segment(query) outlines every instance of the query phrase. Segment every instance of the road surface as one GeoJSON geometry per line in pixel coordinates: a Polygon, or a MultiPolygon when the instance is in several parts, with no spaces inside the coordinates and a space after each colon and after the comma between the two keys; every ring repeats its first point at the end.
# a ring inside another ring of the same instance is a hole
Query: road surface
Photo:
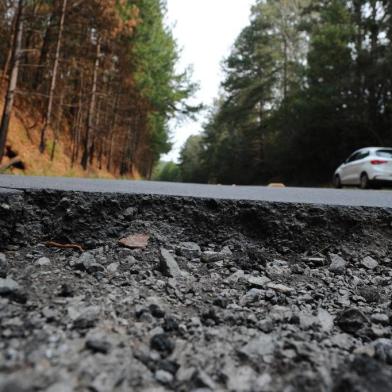
{"type": "Polygon", "coordinates": [[[387,190],[376,191],[372,190],[342,189],[344,190],[309,188],[272,188],[257,186],[225,186],[141,181],[84,179],[74,178],[50,177],[35,177],[0,175],[0,193],[20,190],[39,189],[48,189],[52,190],[109,193],[144,194],[224,199],[294,203],[373,207],[387,207],[392,208],[392,192],[387,190]]]}

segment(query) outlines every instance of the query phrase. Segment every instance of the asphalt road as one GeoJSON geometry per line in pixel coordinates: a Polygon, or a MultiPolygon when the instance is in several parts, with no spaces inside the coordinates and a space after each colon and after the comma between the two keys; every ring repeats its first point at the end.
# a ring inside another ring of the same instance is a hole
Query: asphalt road
{"type": "Polygon", "coordinates": [[[109,193],[145,194],[225,199],[296,203],[352,206],[375,207],[387,207],[392,208],[392,191],[384,190],[379,191],[369,190],[345,189],[341,190],[312,188],[272,188],[257,186],[226,186],[157,182],[118,180],[105,180],[70,178],[54,177],[35,177],[0,175],[0,193],[21,190],[36,189],[45,189],[70,191],[109,193]]]}

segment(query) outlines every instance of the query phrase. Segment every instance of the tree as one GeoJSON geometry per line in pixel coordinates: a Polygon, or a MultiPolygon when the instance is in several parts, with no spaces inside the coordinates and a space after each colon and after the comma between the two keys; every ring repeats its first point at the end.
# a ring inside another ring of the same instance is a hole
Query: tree
{"type": "Polygon", "coordinates": [[[316,185],[328,183],[336,166],[356,148],[372,145],[389,145],[392,141],[392,76],[390,70],[392,66],[392,2],[385,0],[348,1],[340,0],[258,0],[253,8],[250,22],[239,35],[229,56],[224,63],[225,78],[221,95],[213,107],[202,136],[202,155],[201,164],[208,172],[210,181],[225,183],[258,183],[277,180],[291,184],[316,185]]]}
{"type": "Polygon", "coordinates": [[[188,138],[181,150],[180,155],[180,166],[181,178],[183,182],[187,182],[202,183],[207,181],[208,177],[205,172],[203,165],[203,140],[201,135],[193,135],[188,138]]]}
{"type": "MultiPolygon", "coordinates": [[[[60,20],[59,25],[59,30],[57,38],[55,57],[53,65],[51,81],[47,107],[43,128],[41,129],[40,142],[39,148],[41,153],[43,153],[45,149],[45,136],[47,128],[51,125],[53,105],[54,96],[56,85],[61,46],[62,37],[67,4],[67,0],[63,0],[62,3],[60,20]]],[[[55,147],[56,140],[54,143],[55,147]]]]}
{"type": "Polygon", "coordinates": [[[20,60],[22,48],[21,49],[22,43],[24,20],[23,21],[24,0],[19,0],[16,12],[16,18],[15,22],[16,30],[12,50],[12,63],[11,76],[8,85],[4,107],[0,127],[0,163],[1,163],[4,153],[10,119],[14,101],[15,94],[15,90],[17,86],[20,60]]]}
{"type": "Polygon", "coordinates": [[[289,94],[302,82],[301,74],[302,66],[306,53],[306,38],[300,28],[303,9],[308,5],[309,1],[282,1],[258,1],[253,8],[250,23],[240,34],[235,43],[231,53],[224,63],[225,79],[222,85],[224,91],[217,108],[215,108],[205,129],[206,139],[206,160],[208,168],[215,181],[226,183],[259,183],[268,176],[266,169],[266,145],[270,130],[268,126],[272,115],[276,109],[285,104],[289,94]]]}
{"type": "Polygon", "coordinates": [[[163,161],[158,163],[154,169],[152,176],[152,180],[158,181],[175,182],[179,182],[181,179],[181,175],[179,166],[175,163],[171,161],[167,162],[163,161]]]}

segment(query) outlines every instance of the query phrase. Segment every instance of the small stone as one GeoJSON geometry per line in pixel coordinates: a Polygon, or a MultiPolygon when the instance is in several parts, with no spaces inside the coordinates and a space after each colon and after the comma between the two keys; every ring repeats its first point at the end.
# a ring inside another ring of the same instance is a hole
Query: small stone
{"type": "Polygon", "coordinates": [[[151,304],[149,307],[150,313],[156,318],[164,318],[165,314],[165,313],[159,306],[155,304],[151,304]]]}
{"type": "Polygon", "coordinates": [[[294,291],[294,289],[285,285],[281,284],[269,283],[268,282],[267,287],[277,292],[283,293],[284,294],[288,294],[294,291]]]}
{"type": "Polygon", "coordinates": [[[213,263],[221,261],[225,259],[225,254],[224,254],[220,252],[208,251],[206,251],[202,253],[201,257],[201,261],[205,263],[213,263]]]}
{"type": "Polygon", "coordinates": [[[370,333],[374,339],[381,338],[386,338],[391,336],[390,331],[391,330],[387,327],[382,326],[377,324],[373,324],[370,329],[370,333]]]}
{"type": "Polygon", "coordinates": [[[176,252],[177,254],[186,258],[189,260],[195,259],[200,257],[201,253],[201,249],[199,245],[193,242],[181,242],[176,248],[176,252]]]}
{"type": "Polygon", "coordinates": [[[212,391],[214,391],[216,387],[215,383],[207,373],[200,369],[199,370],[195,370],[193,374],[192,373],[191,381],[193,385],[198,389],[195,390],[207,389],[207,388],[212,391]]]}
{"type": "Polygon", "coordinates": [[[93,263],[89,264],[86,264],[85,267],[86,271],[90,274],[93,274],[97,272],[103,272],[105,271],[105,267],[102,265],[98,263],[93,263]]]}
{"type": "Polygon", "coordinates": [[[223,297],[216,297],[213,301],[213,305],[224,309],[227,308],[228,304],[229,304],[229,300],[223,297]]]}
{"type": "Polygon", "coordinates": [[[238,270],[227,278],[227,282],[232,283],[236,283],[241,279],[245,278],[245,272],[242,270],[238,270]]]}
{"type": "Polygon", "coordinates": [[[380,360],[390,365],[392,365],[392,340],[383,338],[381,338],[371,343],[375,350],[375,357],[380,360]]]}
{"type": "Polygon", "coordinates": [[[174,378],[172,374],[164,370],[157,370],[154,375],[155,379],[160,383],[164,385],[167,385],[172,383],[173,379],[174,378]]]}
{"type": "Polygon", "coordinates": [[[275,338],[269,334],[260,334],[259,336],[251,340],[244,346],[239,350],[239,354],[244,357],[249,359],[258,360],[262,359],[263,356],[273,354],[277,346],[275,338]]]}
{"type": "Polygon", "coordinates": [[[273,277],[277,276],[281,277],[282,276],[288,276],[292,273],[287,262],[282,260],[275,260],[272,262],[267,264],[266,272],[268,276],[273,278],[273,277]]]}
{"type": "Polygon", "coordinates": [[[381,324],[387,326],[385,325],[389,325],[389,318],[387,314],[376,313],[376,314],[371,315],[371,321],[377,324],[381,324]]]}
{"type": "Polygon", "coordinates": [[[74,293],[74,292],[70,285],[65,283],[66,284],[62,284],[58,293],[59,296],[62,297],[73,297],[74,293]]]}
{"type": "Polygon", "coordinates": [[[326,332],[331,332],[334,326],[334,318],[329,312],[324,309],[319,309],[317,317],[318,321],[318,323],[323,331],[326,332]]]}
{"type": "Polygon", "coordinates": [[[133,207],[131,207],[127,208],[123,213],[123,216],[127,219],[129,220],[130,219],[134,217],[137,213],[137,209],[133,207]]]}
{"type": "Polygon", "coordinates": [[[106,268],[102,265],[97,263],[95,258],[91,253],[87,252],[85,252],[76,260],[70,261],[70,265],[74,268],[87,271],[88,273],[92,274],[96,272],[103,272],[106,268]]]}
{"type": "Polygon", "coordinates": [[[365,258],[364,258],[361,263],[364,267],[370,270],[372,270],[378,267],[378,262],[371,257],[369,256],[365,258]]]}
{"type": "Polygon", "coordinates": [[[6,257],[4,253],[0,253],[0,278],[6,278],[8,273],[9,267],[6,257]]]}
{"type": "Polygon", "coordinates": [[[306,330],[313,326],[317,321],[315,316],[314,316],[308,312],[303,311],[298,314],[301,328],[306,330]]]}
{"type": "Polygon", "coordinates": [[[346,269],[347,263],[342,257],[336,254],[330,253],[329,255],[330,263],[329,270],[334,273],[336,274],[340,274],[344,273],[346,269]]]}
{"type": "Polygon", "coordinates": [[[264,292],[264,291],[261,290],[256,288],[253,288],[247,292],[240,300],[240,304],[241,306],[245,306],[249,304],[251,304],[259,300],[263,296],[264,292]]]}
{"type": "Polygon", "coordinates": [[[255,288],[265,288],[267,283],[269,283],[271,280],[267,277],[263,276],[259,277],[250,276],[247,280],[248,285],[255,288]]]}
{"type": "Polygon", "coordinates": [[[301,260],[307,264],[314,267],[319,267],[325,265],[326,260],[322,257],[303,257],[301,260]]]}
{"type": "Polygon", "coordinates": [[[100,312],[100,308],[96,306],[92,306],[85,308],[81,311],[79,316],[74,320],[73,327],[76,329],[87,329],[91,328],[95,326],[98,320],[100,312]]]}
{"type": "Polygon", "coordinates": [[[364,286],[358,288],[358,292],[360,296],[364,298],[366,302],[371,303],[379,303],[381,299],[380,293],[377,287],[368,287],[364,286]]]}
{"type": "Polygon", "coordinates": [[[164,331],[169,332],[178,331],[179,329],[179,325],[177,320],[172,316],[166,316],[163,323],[162,328],[163,326],[164,331]]]}
{"type": "Polygon", "coordinates": [[[108,342],[104,340],[93,338],[87,339],[85,344],[86,348],[95,353],[97,353],[108,354],[111,348],[111,344],[108,342]]]}
{"type": "Polygon", "coordinates": [[[179,267],[173,255],[167,250],[163,248],[161,248],[160,267],[160,271],[166,276],[174,278],[182,275],[181,269],[179,267]]]}
{"type": "Polygon", "coordinates": [[[269,313],[270,318],[274,321],[284,322],[288,322],[292,320],[294,316],[292,311],[289,307],[276,305],[271,308],[271,309],[269,313]]]}
{"type": "Polygon", "coordinates": [[[47,322],[49,322],[53,321],[57,319],[58,314],[56,310],[49,307],[45,307],[42,311],[42,314],[45,318],[47,322]]]}
{"type": "Polygon", "coordinates": [[[119,241],[119,245],[121,245],[127,248],[132,249],[143,249],[147,247],[150,236],[147,234],[134,234],[136,235],[131,235],[125,238],[120,239],[119,241]]]}
{"type": "Polygon", "coordinates": [[[229,246],[224,246],[226,247],[223,247],[220,253],[226,258],[230,258],[232,256],[232,252],[229,246]]]}
{"type": "Polygon", "coordinates": [[[120,265],[118,262],[114,262],[116,263],[112,263],[107,266],[107,271],[112,274],[117,272],[118,269],[120,265]]]}
{"type": "Polygon", "coordinates": [[[17,282],[12,279],[4,279],[0,278],[0,296],[9,298],[14,301],[17,302],[22,303],[26,303],[27,299],[27,295],[26,294],[21,288],[17,282]]]}
{"type": "Polygon", "coordinates": [[[37,260],[36,264],[43,267],[43,266],[47,266],[51,265],[51,262],[49,258],[45,257],[41,257],[41,258],[37,260]]]}
{"type": "Polygon", "coordinates": [[[366,326],[369,322],[368,318],[359,310],[354,308],[352,308],[344,311],[339,314],[336,320],[336,324],[345,332],[352,334],[356,333],[362,328],[366,326]]]}
{"type": "Polygon", "coordinates": [[[151,349],[155,350],[162,353],[162,354],[166,356],[170,355],[173,351],[175,347],[175,346],[174,342],[170,339],[169,335],[165,333],[161,334],[157,334],[155,335],[151,338],[150,345],[151,349]]]}

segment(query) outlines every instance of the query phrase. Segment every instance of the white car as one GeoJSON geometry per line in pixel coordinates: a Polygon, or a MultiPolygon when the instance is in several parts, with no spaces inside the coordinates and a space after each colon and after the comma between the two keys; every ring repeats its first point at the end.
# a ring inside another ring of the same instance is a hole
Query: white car
{"type": "Polygon", "coordinates": [[[375,185],[385,184],[386,185],[392,185],[392,148],[384,147],[368,147],[356,151],[341,165],[337,169],[334,174],[333,183],[336,188],[340,188],[345,185],[360,186],[360,188],[365,189],[369,188],[375,185]]]}

